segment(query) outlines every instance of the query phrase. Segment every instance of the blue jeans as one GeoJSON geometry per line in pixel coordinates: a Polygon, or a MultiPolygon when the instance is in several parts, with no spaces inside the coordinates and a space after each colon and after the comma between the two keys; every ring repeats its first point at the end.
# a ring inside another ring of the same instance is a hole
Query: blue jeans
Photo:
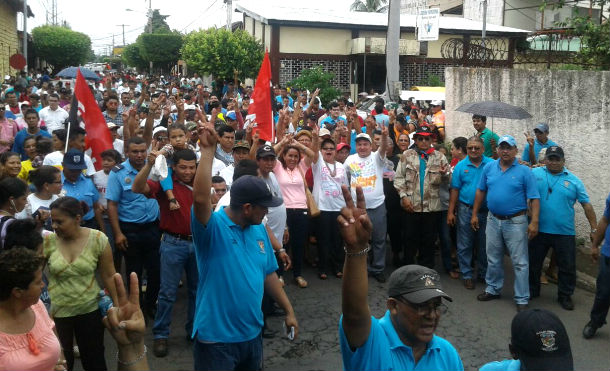
{"type": "Polygon", "coordinates": [[[474,231],[471,226],[470,222],[472,214],[472,208],[469,207],[462,203],[458,203],[457,226],[457,253],[460,270],[462,274],[462,279],[473,279],[473,272],[472,263],[474,247],[478,245],[477,261],[478,277],[484,279],[487,271],[486,238],[485,234],[487,221],[488,211],[478,212],[479,227],[479,231],[474,231]]]}
{"type": "Polygon", "coordinates": [[[366,210],[374,228],[372,232],[371,241],[371,249],[372,257],[368,267],[368,271],[373,274],[383,273],[385,268],[386,250],[386,235],[387,225],[385,204],[382,204],[376,208],[366,210]]]}
{"type": "Polygon", "coordinates": [[[486,275],[486,281],[487,285],[486,292],[493,295],[500,295],[504,281],[503,260],[505,248],[508,252],[512,261],[515,279],[514,280],[514,299],[517,304],[527,304],[529,300],[529,274],[528,241],[527,233],[528,223],[527,215],[521,215],[505,220],[499,220],[490,212],[488,216],[486,230],[486,249],[488,265],[486,275]]]}
{"type": "Polygon", "coordinates": [[[606,319],[610,306],[610,257],[600,255],[599,260],[599,269],[596,284],[596,293],[594,302],[590,316],[592,322],[596,327],[600,327],[606,323],[606,319]]]}
{"type": "Polygon", "coordinates": [[[263,356],[263,350],[262,337],[260,334],[252,340],[236,343],[203,343],[197,340],[194,343],[193,351],[194,355],[194,371],[239,370],[262,370],[263,356]]]}
{"type": "Polygon", "coordinates": [[[153,334],[155,339],[162,338],[168,338],[172,311],[183,270],[186,271],[188,294],[188,304],[187,321],[185,327],[186,334],[190,336],[192,332],[198,279],[198,272],[193,243],[164,233],[161,239],[160,252],[161,276],[160,285],[160,289],[158,297],[158,305],[153,328],[153,334]]]}

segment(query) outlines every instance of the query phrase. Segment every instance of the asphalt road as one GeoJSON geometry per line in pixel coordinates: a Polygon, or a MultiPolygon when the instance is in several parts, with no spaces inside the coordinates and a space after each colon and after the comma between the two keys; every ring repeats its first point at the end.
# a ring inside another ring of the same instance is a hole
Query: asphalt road
{"type": "MultiPolygon", "coordinates": [[[[300,326],[300,337],[292,342],[282,336],[264,341],[265,370],[342,370],[342,364],[338,336],[338,323],[341,305],[341,281],[333,276],[324,281],[318,279],[314,269],[307,267],[304,274],[311,286],[302,290],[289,281],[286,290],[296,311],[300,326]]],[[[459,280],[453,280],[443,273],[442,280],[445,291],[455,299],[449,305],[449,312],[441,318],[437,333],[451,342],[457,349],[467,370],[475,370],[487,362],[509,358],[508,345],[510,338],[510,323],[516,312],[512,294],[512,273],[507,276],[501,300],[482,303],[475,298],[485,288],[479,283],[474,291],[466,290],[459,280]]],[[[595,338],[590,340],[584,340],[580,332],[589,319],[588,315],[593,299],[592,293],[577,288],[573,299],[577,308],[571,312],[563,310],[556,301],[556,285],[551,284],[542,286],[541,297],[530,302],[530,307],[544,308],[555,312],[566,326],[571,342],[575,368],[579,370],[610,370],[610,359],[608,351],[610,342],[610,326],[602,327],[595,338]]],[[[185,338],[184,329],[186,290],[182,287],[175,307],[169,344],[170,352],[166,358],[156,358],[152,353],[152,334],[149,326],[147,340],[149,351],[148,358],[152,370],[192,370],[192,345],[185,338]]],[[[369,280],[369,304],[373,315],[379,317],[384,314],[387,284],[379,284],[373,279],[369,280]]],[[[106,334],[106,353],[109,369],[116,369],[116,349],[110,336],[106,334]]],[[[269,327],[281,331],[282,317],[270,317],[269,327]]],[[[505,263],[505,271],[511,271],[508,259],[505,263]]],[[[83,369],[78,361],[76,369],[83,369]]]]}

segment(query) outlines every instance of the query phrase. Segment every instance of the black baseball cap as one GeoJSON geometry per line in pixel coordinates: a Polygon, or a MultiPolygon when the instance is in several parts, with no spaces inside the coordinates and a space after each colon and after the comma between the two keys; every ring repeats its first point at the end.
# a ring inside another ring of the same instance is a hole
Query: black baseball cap
{"type": "Polygon", "coordinates": [[[249,203],[255,205],[266,207],[275,207],[279,206],[283,203],[283,199],[272,195],[272,193],[267,184],[264,180],[258,177],[250,175],[245,175],[240,177],[232,183],[230,193],[231,200],[230,203],[233,206],[240,206],[249,203]]]}
{"type": "Polygon", "coordinates": [[[82,170],[87,168],[85,161],[85,157],[84,152],[79,151],[75,149],[70,149],[64,154],[63,161],[63,167],[72,170],[82,170]]]}
{"type": "Polygon", "coordinates": [[[547,310],[541,309],[529,309],[519,313],[513,318],[511,326],[511,345],[518,354],[520,360],[527,370],[539,370],[570,371],[574,369],[573,364],[573,359],[569,339],[565,327],[557,316],[553,313],[547,310]]]}
{"type": "Polygon", "coordinates": [[[431,129],[429,126],[425,125],[421,125],[417,130],[414,135],[415,136],[421,135],[422,136],[430,136],[433,134],[431,129]]]}
{"type": "Polygon", "coordinates": [[[555,157],[559,157],[559,159],[564,159],[564,153],[562,148],[558,146],[552,146],[547,148],[545,154],[545,158],[549,158],[555,156],[555,157]]]}
{"type": "Polygon", "coordinates": [[[406,265],[394,271],[389,278],[388,296],[393,297],[403,296],[408,301],[415,304],[420,304],[437,297],[443,297],[452,302],[452,298],[444,292],[443,293],[439,275],[435,270],[419,265],[406,265]]]}
{"type": "Polygon", "coordinates": [[[272,146],[267,144],[263,145],[264,146],[259,147],[256,153],[256,158],[258,159],[271,156],[275,158],[277,156],[272,146]]]}

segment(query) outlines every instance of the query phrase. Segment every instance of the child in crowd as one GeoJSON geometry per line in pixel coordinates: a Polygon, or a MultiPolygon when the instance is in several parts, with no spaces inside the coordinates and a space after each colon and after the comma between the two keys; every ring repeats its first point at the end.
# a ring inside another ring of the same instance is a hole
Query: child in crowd
{"type": "Polygon", "coordinates": [[[21,170],[18,177],[30,185],[31,182],[29,178],[29,172],[34,169],[32,165],[32,161],[36,156],[37,152],[36,154],[37,137],[33,136],[28,136],[24,141],[23,146],[25,153],[27,157],[27,160],[21,161],[21,170]]]}

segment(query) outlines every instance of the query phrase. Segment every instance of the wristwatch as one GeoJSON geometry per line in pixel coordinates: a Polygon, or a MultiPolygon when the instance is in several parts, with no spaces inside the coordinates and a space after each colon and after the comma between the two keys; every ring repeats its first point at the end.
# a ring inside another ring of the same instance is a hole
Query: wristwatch
{"type": "Polygon", "coordinates": [[[597,229],[595,228],[591,230],[591,233],[596,233],[597,231],[597,229]]]}

